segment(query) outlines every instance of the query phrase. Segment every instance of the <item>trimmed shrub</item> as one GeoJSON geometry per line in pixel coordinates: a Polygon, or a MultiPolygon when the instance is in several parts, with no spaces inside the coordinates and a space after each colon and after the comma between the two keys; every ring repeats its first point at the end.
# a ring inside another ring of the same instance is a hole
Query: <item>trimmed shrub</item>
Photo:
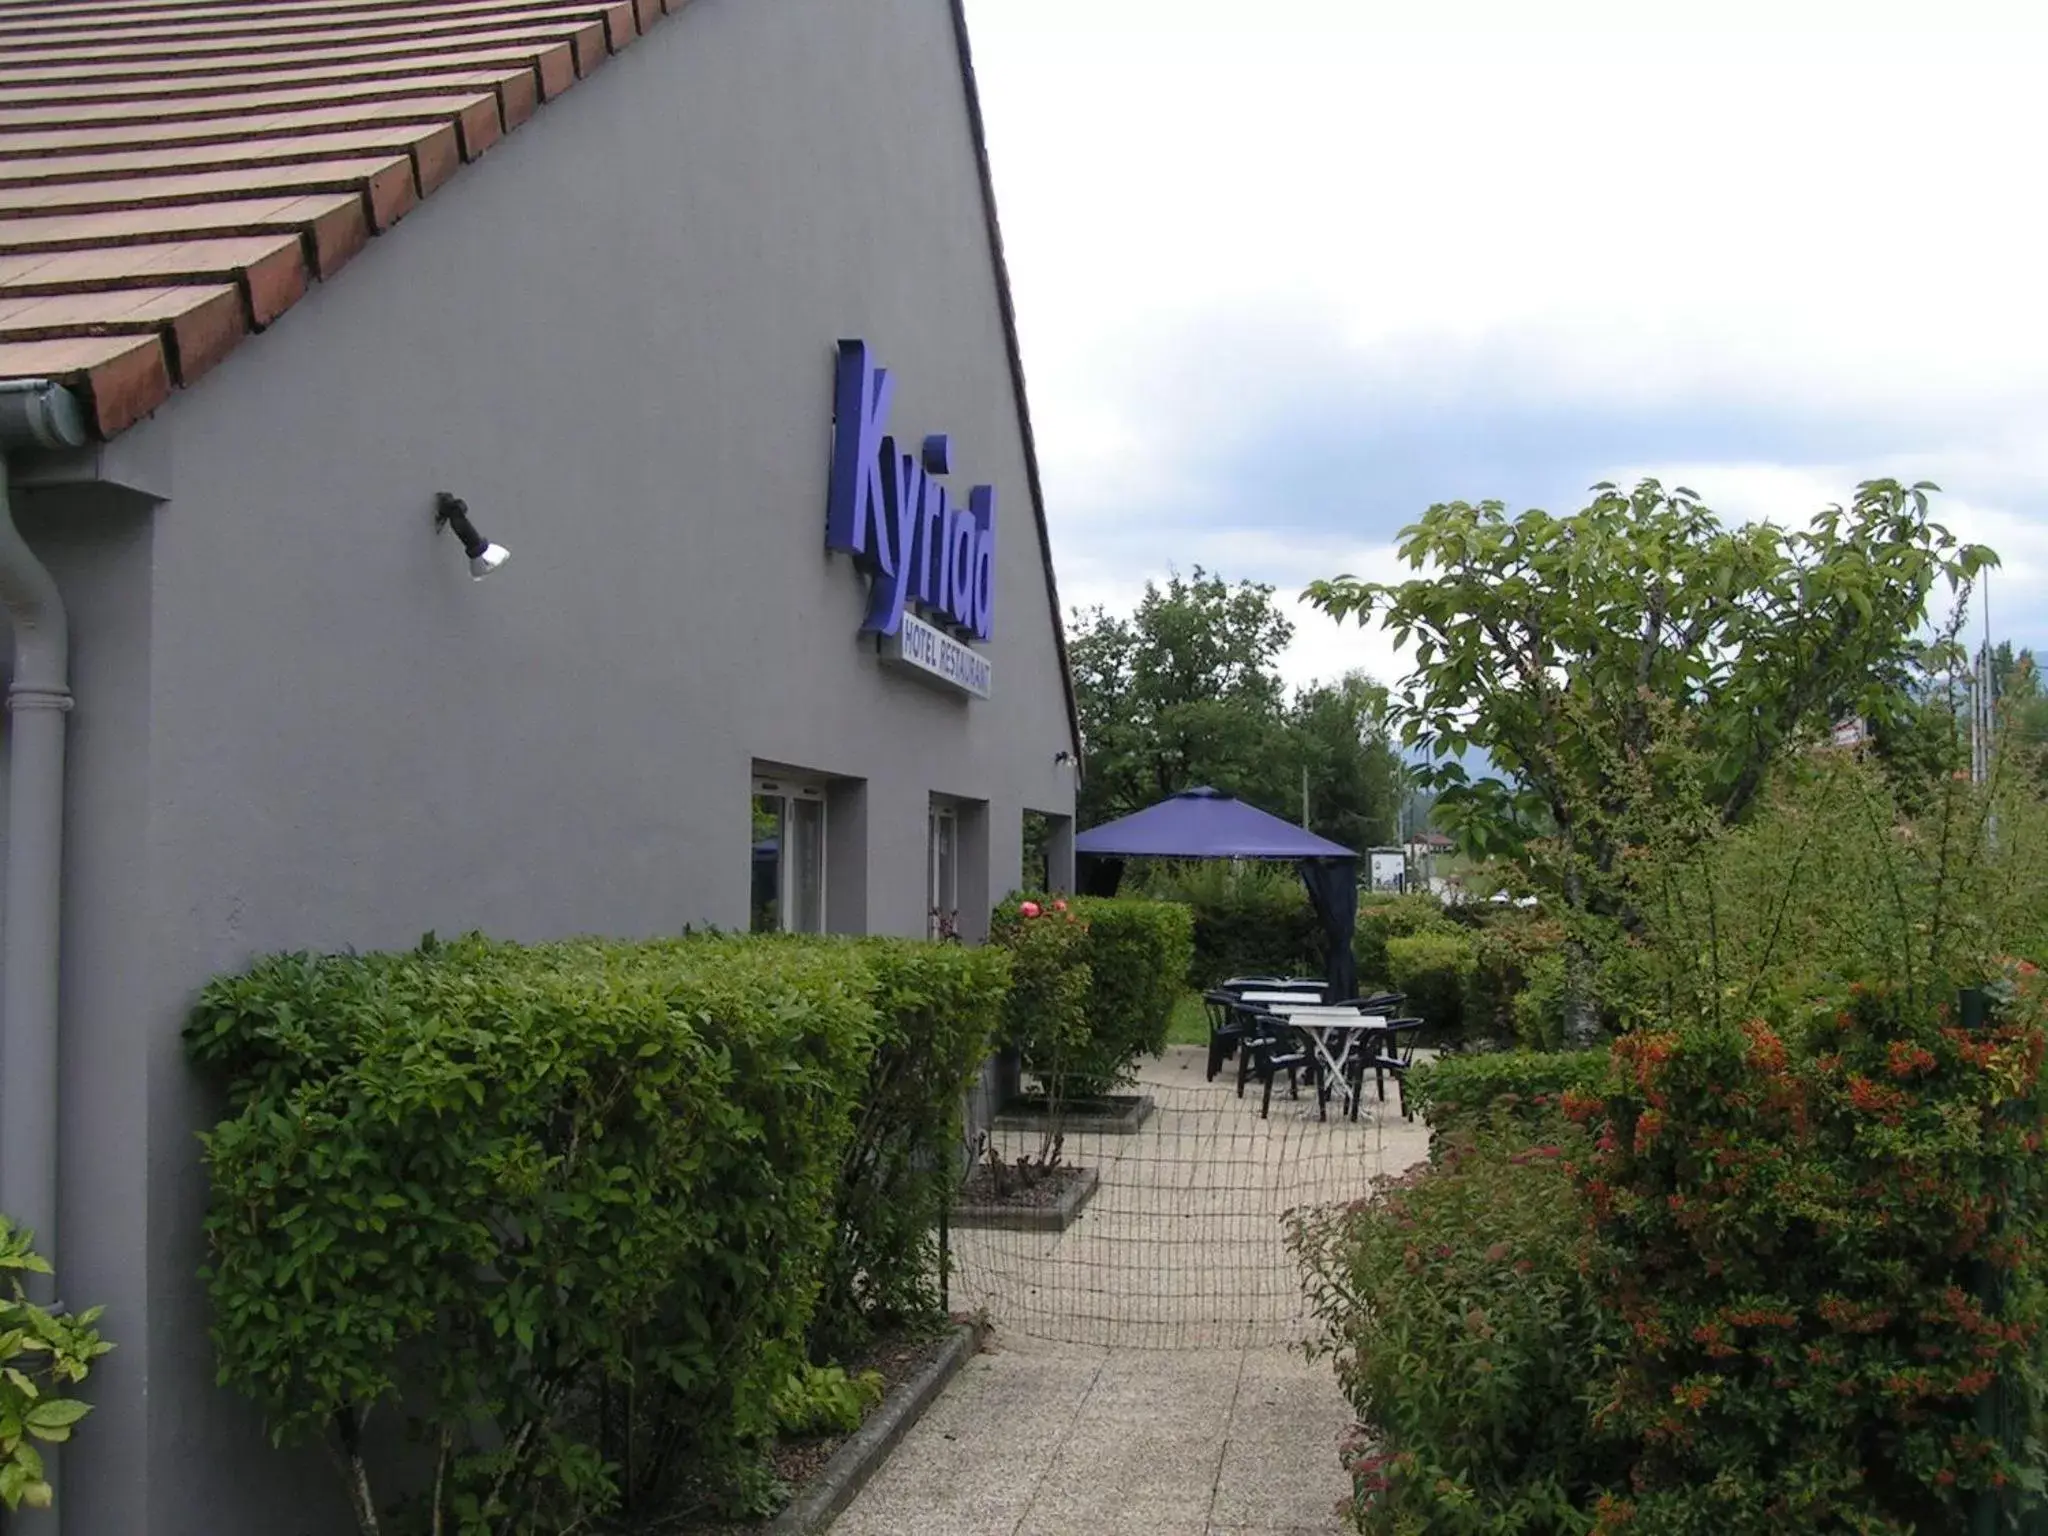
{"type": "MultiPolygon", "coordinates": [[[[2043,1404],[2037,1357],[2047,1307],[2040,1258],[2048,1227],[2039,1188],[2044,1001],[2031,977],[1987,1028],[1964,1030],[1948,1014],[1886,991],[1852,989],[1845,1006],[1820,1006],[1783,1034],[1764,1022],[1631,1033],[1613,1046],[1618,1073],[1607,1095],[1568,1100],[1597,1136],[1597,1153],[1580,1180],[1606,1256],[1593,1277],[1628,1330],[1616,1377],[1602,1392],[1601,1422],[1634,1442],[1627,1496],[1609,1500],[1597,1529],[1606,1532],[1854,1531],[1892,1536],[1972,1528],[1971,1508],[1984,1489],[2040,1491],[2037,1443],[2043,1404]],[[2003,1396],[1991,1421],[1978,1417],[1995,1383],[2003,1396]],[[1997,1417],[2019,1431],[2001,1438],[1997,1417]]],[[[1995,1522],[2006,1529],[2020,1512],[2009,1504],[1995,1522]]]]}
{"type": "Polygon", "coordinates": [[[1457,934],[1463,931],[1447,917],[1443,906],[1435,897],[1424,895],[1361,894],[1355,926],[1354,955],[1362,984],[1394,981],[1389,945],[1390,940],[1434,932],[1457,934]]]}
{"type": "Polygon", "coordinates": [[[758,1450],[774,1426],[772,1395],[794,1371],[832,1239],[835,1195],[876,1036],[873,976],[858,950],[704,937],[646,944],[571,943],[524,948],[471,938],[397,955],[273,958],[207,987],[186,1032],[192,1056],[227,1080],[229,1114],[202,1139],[211,1185],[208,1280],[221,1379],[257,1400],[277,1441],[325,1440],[341,1464],[359,1527],[370,1531],[400,1475],[365,1440],[364,1422],[382,1408],[405,1411],[428,1451],[432,1486],[405,1505],[404,1528],[539,1535],[576,1527],[692,1478],[732,1509],[766,1508],[774,1487],[758,1450]]]}
{"type": "Polygon", "coordinates": [[[834,1208],[834,1231],[809,1332],[812,1360],[823,1362],[858,1351],[882,1327],[940,1321],[937,1233],[938,1220],[953,1192],[962,1141],[963,1096],[999,1034],[1010,977],[1010,956],[1003,949],[883,939],[808,942],[849,945],[872,977],[877,1040],[850,1143],[841,1162],[834,1208]]]}
{"type": "Polygon", "coordinates": [[[1328,1326],[1338,1379],[1358,1418],[1361,1433],[1346,1447],[1356,1529],[1374,1536],[1446,1531],[1478,1536],[1579,1536],[1591,1526],[1591,1505],[1624,1466],[1618,1445],[1589,1431],[1587,1377],[1621,1340],[1589,1274],[1585,1209],[1565,1166],[1588,1151],[1584,1134],[1559,1121],[1557,1142],[1538,1144],[1502,1110],[1460,1129],[1440,1161],[1379,1184],[1369,1201],[1295,1217],[1289,1239],[1305,1264],[1316,1313],[1328,1326]]]}
{"type": "Polygon", "coordinates": [[[1577,1052],[1508,1052],[1446,1056],[1416,1064],[1405,1085],[1409,1103],[1439,1137],[1487,1123],[1501,1113],[1525,1125],[1558,1119],[1562,1112],[1562,1096],[1568,1091],[1594,1092],[1607,1081],[1609,1056],[1605,1050],[1577,1052]]]}
{"type": "Polygon", "coordinates": [[[1388,975],[1394,989],[1405,994],[1411,1015],[1423,1019],[1435,1039],[1457,1036],[1465,1019],[1465,994],[1473,967],[1472,942],[1464,933],[1454,930],[1430,930],[1386,941],[1388,975]]]}
{"type": "Polygon", "coordinates": [[[1020,958],[1011,997],[1011,1038],[1017,1043],[1024,1067],[1065,1100],[1100,1096],[1127,1082],[1138,1059],[1163,1050],[1171,1017],[1192,952],[1192,917],[1183,904],[1145,899],[1018,897],[1006,901],[993,916],[992,937],[1013,950],[1026,943],[1036,952],[1020,958]],[[1058,1022],[1069,1003],[1066,989],[1044,971],[1064,967],[1079,977],[1080,1018],[1058,1022]],[[1039,915],[1024,917],[1027,906],[1039,915]]]}
{"type": "Polygon", "coordinates": [[[1105,1081],[1123,1080],[1139,1058],[1163,1051],[1172,1014],[1193,956],[1193,913],[1180,903],[1138,899],[1077,898],[1072,905],[1087,931],[1086,956],[1091,981],[1087,1005],[1091,1038],[1100,1061],[1113,1067],[1105,1081]]]}
{"type": "Polygon", "coordinates": [[[1236,975],[1320,975],[1324,969],[1325,938],[1300,878],[1291,865],[1249,864],[1234,868],[1227,860],[1160,865],[1149,872],[1146,893],[1187,906],[1193,917],[1193,951],[1185,982],[1191,989],[1203,992],[1236,975]]]}

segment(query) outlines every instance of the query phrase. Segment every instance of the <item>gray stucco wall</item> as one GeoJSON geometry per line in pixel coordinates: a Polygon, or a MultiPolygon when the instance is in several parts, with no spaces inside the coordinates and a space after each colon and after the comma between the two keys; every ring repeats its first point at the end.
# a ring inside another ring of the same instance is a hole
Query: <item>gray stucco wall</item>
{"type": "Polygon", "coordinates": [[[250,1411],[212,1386],[197,1229],[205,1191],[192,1136],[214,1109],[176,1046],[183,1011],[204,979],[276,948],[409,945],[428,928],[533,939],[578,932],[653,934],[747,920],[750,763],[766,759],[847,777],[833,803],[865,826],[866,871],[833,868],[834,899],[871,932],[923,932],[927,797],[935,792],[988,802],[987,889],[1016,884],[1022,810],[1072,811],[1068,726],[947,0],[699,0],[513,135],[134,436],[165,467],[170,499],[150,516],[89,517],[78,498],[50,499],[65,526],[44,538],[78,603],[80,670],[69,866],[64,1203],[66,1295],[113,1301],[102,1411],[70,1457],[68,1536],[308,1536],[343,1529],[324,1463],[269,1453],[250,1411]],[[834,341],[863,336],[896,373],[900,430],[953,434],[956,486],[987,479],[1000,488],[994,702],[969,704],[884,672],[856,638],[864,586],[848,561],[821,548],[834,341]],[[432,495],[457,492],[512,562],[474,586],[452,539],[430,537],[432,495]]]}

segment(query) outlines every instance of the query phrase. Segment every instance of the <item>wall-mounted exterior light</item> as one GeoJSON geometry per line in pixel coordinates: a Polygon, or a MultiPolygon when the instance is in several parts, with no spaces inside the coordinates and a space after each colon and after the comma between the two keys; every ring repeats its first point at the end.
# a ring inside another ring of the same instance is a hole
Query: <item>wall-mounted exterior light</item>
{"type": "Polygon", "coordinates": [[[506,562],[508,553],[504,546],[493,543],[479,534],[469,519],[466,503],[450,493],[442,492],[437,494],[435,520],[437,533],[444,526],[452,529],[463,545],[473,580],[481,580],[506,562]]]}

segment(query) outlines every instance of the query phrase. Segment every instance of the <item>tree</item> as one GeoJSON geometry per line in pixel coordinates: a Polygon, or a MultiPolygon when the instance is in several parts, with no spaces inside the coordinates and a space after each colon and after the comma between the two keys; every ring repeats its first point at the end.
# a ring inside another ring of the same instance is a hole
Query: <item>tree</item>
{"type": "Polygon", "coordinates": [[[1191,578],[1150,584],[1130,617],[1110,615],[1100,608],[1074,613],[1068,647],[1088,753],[1077,809],[1083,826],[1113,819],[1200,784],[1210,784],[1291,821],[1300,817],[1306,776],[1310,829],[1352,848],[1363,848],[1393,835],[1405,774],[1393,745],[1386,690],[1360,674],[1304,690],[1290,702],[1277,663],[1294,630],[1275,604],[1271,585],[1226,580],[1196,567],[1191,578]]]}
{"type": "MultiPolygon", "coordinates": [[[[1551,889],[1579,934],[1616,870],[1629,781],[1676,745],[1724,824],[1743,817],[1775,762],[1810,729],[1852,714],[1883,721],[1895,712],[1913,667],[1940,664],[1920,637],[1938,583],[1958,589],[1997,558],[1928,519],[1928,485],[1864,482],[1849,508],[1831,507],[1794,532],[1764,522],[1726,529],[1693,492],[1645,479],[1629,493],[1601,484],[1584,510],[1562,518],[1534,509],[1510,520],[1501,502],[1437,504],[1401,535],[1400,555],[1422,575],[1397,583],[1367,583],[1347,574],[1311,585],[1306,599],[1336,617],[1377,617],[1416,658],[1395,712],[1404,742],[1432,756],[1438,819],[1473,852],[1514,857],[1537,886],[1551,889]],[[1482,746],[1506,779],[1471,780],[1451,758],[1470,745],[1482,746]]],[[[1576,939],[1568,950],[1571,1038],[1588,1044],[1597,1030],[1587,951],[1576,939]]]]}
{"type": "Polygon", "coordinates": [[[1209,783],[1271,809],[1284,801],[1288,765],[1275,746],[1285,731],[1285,689],[1275,665],[1294,629],[1273,603],[1273,587],[1242,581],[1233,586],[1197,566],[1189,580],[1174,573],[1163,588],[1150,582],[1131,617],[1111,616],[1099,607],[1074,613],[1068,649],[1088,759],[1077,807],[1083,826],[1124,815],[1197,784],[1209,783]]]}
{"type": "Polygon", "coordinates": [[[1318,684],[1300,691],[1291,710],[1293,745],[1309,786],[1307,824],[1314,833],[1357,850],[1393,841],[1407,776],[1391,742],[1390,701],[1387,689],[1355,671],[1335,684],[1318,684]]]}

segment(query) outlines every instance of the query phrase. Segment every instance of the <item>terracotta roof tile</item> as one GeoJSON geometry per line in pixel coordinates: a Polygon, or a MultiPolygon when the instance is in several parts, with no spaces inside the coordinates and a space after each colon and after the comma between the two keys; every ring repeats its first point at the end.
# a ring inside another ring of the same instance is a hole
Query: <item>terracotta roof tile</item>
{"type": "Polygon", "coordinates": [[[457,171],[685,0],[86,0],[0,0],[0,378],[57,377],[78,389],[103,437],[121,431],[206,371],[250,332],[261,330],[457,171]]]}

